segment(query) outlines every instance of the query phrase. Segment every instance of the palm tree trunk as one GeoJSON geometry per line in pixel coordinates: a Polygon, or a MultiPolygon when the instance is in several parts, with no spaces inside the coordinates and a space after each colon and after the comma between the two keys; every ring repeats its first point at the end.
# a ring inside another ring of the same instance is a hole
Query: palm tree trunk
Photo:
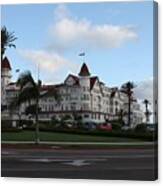
{"type": "Polygon", "coordinates": [[[36,109],[35,122],[36,122],[35,125],[36,125],[35,132],[35,143],[38,144],[39,144],[40,141],[39,136],[39,127],[38,114],[38,105],[39,99],[37,96],[36,103],[36,109]]]}
{"type": "Polygon", "coordinates": [[[1,62],[2,62],[4,54],[4,47],[2,43],[1,45],[1,62]]]}
{"type": "Polygon", "coordinates": [[[148,106],[146,102],[145,106],[146,110],[145,111],[146,119],[146,123],[148,123],[148,112],[147,114],[148,110],[148,106]]]}
{"type": "Polygon", "coordinates": [[[130,128],[131,118],[130,119],[131,112],[131,99],[129,94],[128,99],[128,125],[130,128]]]}
{"type": "Polygon", "coordinates": [[[149,116],[148,103],[146,103],[145,107],[146,105],[146,113],[145,111],[146,119],[146,123],[150,122],[149,121],[149,116]]]}

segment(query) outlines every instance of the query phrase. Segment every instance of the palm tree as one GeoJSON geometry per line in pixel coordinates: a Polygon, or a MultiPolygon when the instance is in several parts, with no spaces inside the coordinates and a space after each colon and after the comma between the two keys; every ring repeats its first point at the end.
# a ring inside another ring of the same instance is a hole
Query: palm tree
{"type": "Polygon", "coordinates": [[[29,102],[28,103],[30,107],[31,103],[32,102],[34,102],[34,104],[32,103],[33,104],[32,108],[35,108],[35,112],[33,112],[35,116],[35,143],[38,144],[39,144],[39,126],[38,115],[40,110],[39,105],[39,99],[44,96],[53,96],[57,102],[60,102],[61,100],[61,98],[56,88],[51,89],[45,93],[44,94],[40,94],[41,82],[39,79],[37,83],[36,83],[33,78],[30,72],[28,71],[25,72],[20,74],[20,75],[17,81],[17,86],[21,87],[20,88],[19,94],[17,100],[16,105],[20,105],[23,103],[29,102]]]}
{"type": "Polygon", "coordinates": [[[123,92],[127,95],[128,99],[128,121],[127,125],[130,126],[131,122],[131,106],[133,91],[132,91],[134,87],[135,89],[135,87],[134,83],[129,81],[129,82],[126,83],[122,85],[121,90],[123,92]]]}
{"type": "Polygon", "coordinates": [[[150,111],[149,112],[148,105],[150,104],[149,100],[145,99],[143,102],[144,106],[145,104],[145,109],[146,123],[150,122],[149,121],[150,111]]]}
{"type": "Polygon", "coordinates": [[[1,60],[2,62],[3,58],[5,52],[8,46],[9,48],[12,47],[16,48],[16,45],[12,43],[18,38],[14,36],[14,32],[9,32],[5,26],[4,25],[1,29],[1,60]]]}
{"type": "Polygon", "coordinates": [[[40,92],[39,90],[41,86],[41,82],[39,79],[37,84],[36,82],[35,82],[30,72],[28,71],[25,72],[20,74],[20,75],[17,81],[17,86],[21,87],[20,88],[19,95],[17,100],[18,100],[17,104],[21,105],[20,104],[28,102],[30,106],[31,101],[34,101],[36,106],[35,109],[36,109],[35,116],[35,124],[36,128],[35,133],[35,143],[38,144],[39,142],[39,130],[38,113],[38,108],[40,92]]]}

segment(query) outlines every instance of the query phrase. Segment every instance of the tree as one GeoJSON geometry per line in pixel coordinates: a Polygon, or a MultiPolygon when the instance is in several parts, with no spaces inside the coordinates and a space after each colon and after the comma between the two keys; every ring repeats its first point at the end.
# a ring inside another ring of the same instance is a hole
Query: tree
{"type": "Polygon", "coordinates": [[[121,90],[123,92],[127,95],[128,99],[128,121],[127,125],[130,126],[131,122],[131,105],[132,99],[133,91],[132,91],[135,87],[134,83],[129,81],[129,82],[126,83],[122,85],[121,90]]]}
{"type": "Polygon", "coordinates": [[[14,32],[9,32],[5,26],[4,25],[1,29],[1,60],[2,62],[3,58],[5,52],[8,47],[10,48],[12,47],[16,48],[16,46],[13,42],[18,38],[16,36],[15,38],[14,32]]]}
{"type": "Polygon", "coordinates": [[[123,117],[127,114],[126,113],[123,109],[120,109],[118,113],[120,123],[122,124],[120,125],[124,125],[123,117]]]}
{"type": "MultiPolygon", "coordinates": [[[[25,109],[25,114],[27,115],[31,114],[29,115],[36,115],[36,104],[34,104],[27,106],[25,109]]],[[[40,113],[41,109],[39,106],[39,111],[40,113]]]]}
{"type": "Polygon", "coordinates": [[[149,121],[149,117],[151,113],[150,112],[148,108],[149,103],[150,104],[149,100],[145,99],[143,102],[144,106],[145,104],[145,109],[146,123],[150,122],[149,121]]]}
{"type": "Polygon", "coordinates": [[[20,88],[20,89],[18,97],[18,102],[19,106],[20,104],[28,102],[30,106],[31,101],[33,101],[35,105],[35,128],[36,126],[35,135],[35,143],[38,144],[39,142],[39,130],[38,115],[39,109],[38,107],[40,92],[39,90],[41,86],[41,82],[39,79],[37,84],[36,82],[35,82],[30,72],[28,71],[25,72],[20,74],[20,75],[17,81],[17,86],[21,87],[20,88]]]}
{"type": "Polygon", "coordinates": [[[53,96],[58,102],[60,101],[60,97],[58,92],[55,88],[51,89],[44,94],[41,94],[40,91],[41,86],[41,82],[39,79],[37,83],[36,83],[33,78],[30,72],[28,71],[25,72],[20,74],[20,75],[17,81],[17,86],[21,87],[20,88],[20,89],[16,103],[16,104],[20,105],[23,103],[29,102],[28,103],[29,106],[26,109],[26,113],[32,112],[35,116],[35,143],[38,144],[39,142],[39,126],[38,115],[40,110],[39,105],[39,99],[44,96],[53,96]]]}

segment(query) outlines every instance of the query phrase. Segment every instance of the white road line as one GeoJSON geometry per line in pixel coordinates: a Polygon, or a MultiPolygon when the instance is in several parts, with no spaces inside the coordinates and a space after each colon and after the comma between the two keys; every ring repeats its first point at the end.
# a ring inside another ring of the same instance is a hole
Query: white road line
{"type": "MultiPolygon", "coordinates": [[[[59,142],[45,141],[41,141],[40,144],[58,145],[119,145],[117,146],[122,145],[154,145],[158,143],[154,142],[59,142]]],[[[35,142],[31,141],[3,141],[0,143],[5,144],[35,144],[35,142]]]]}
{"type": "Polygon", "coordinates": [[[81,166],[89,165],[92,163],[84,162],[87,160],[74,160],[71,162],[66,162],[61,164],[76,166],[78,167],[81,166]]]}
{"type": "MultiPolygon", "coordinates": [[[[69,157],[64,156],[60,156],[60,159],[73,159],[83,157],[81,158],[90,159],[96,158],[97,160],[98,158],[101,159],[118,159],[116,158],[125,159],[131,159],[148,158],[153,158],[156,156],[153,154],[139,154],[135,155],[131,154],[133,155],[91,155],[83,156],[79,155],[73,156],[73,155],[69,157]]],[[[8,158],[13,158],[18,159],[18,160],[23,158],[24,159],[44,159],[43,156],[39,156],[27,155],[22,155],[16,156],[18,155],[13,155],[9,156],[7,155],[4,157],[2,157],[2,159],[5,158],[7,159],[8,158]]],[[[58,156],[53,156],[54,155],[50,156],[45,156],[46,159],[54,159],[54,158],[58,159],[58,156]]]]}
{"type": "Polygon", "coordinates": [[[106,161],[106,159],[102,159],[100,158],[101,159],[96,158],[98,159],[84,159],[80,160],[82,159],[77,159],[75,160],[71,158],[72,159],[54,159],[50,158],[52,159],[44,158],[37,159],[35,158],[28,158],[26,159],[20,159],[20,161],[36,162],[42,162],[46,163],[55,162],[72,162],[79,163],[81,161],[88,161],[92,162],[97,161],[106,161]]]}

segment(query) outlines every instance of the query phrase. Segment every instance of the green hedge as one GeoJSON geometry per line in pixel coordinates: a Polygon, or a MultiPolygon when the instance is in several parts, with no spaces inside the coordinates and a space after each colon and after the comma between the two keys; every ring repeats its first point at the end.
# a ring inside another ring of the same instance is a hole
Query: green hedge
{"type": "Polygon", "coordinates": [[[21,132],[23,130],[18,128],[13,128],[9,127],[11,128],[3,128],[2,127],[1,132],[21,132]]]}
{"type": "MultiPolygon", "coordinates": [[[[116,137],[118,137],[132,138],[148,141],[153,141],[157,140],[157,135],[151,132],[143,133],[145,134],[139,133],[137,133],[133,131],[111,131],[113,132],[101,131],[96,130],[94,131],[90,131],[75,129],[63,129],[57,128],[59,129],[49,128],[42,128],[40,125],[40,131],[53,132],[65,133],[76,134],[88,135],[99,136],[116,137]]],[[[25,130],[35,130],[35,128],[28,128],[25,130]]]]}

